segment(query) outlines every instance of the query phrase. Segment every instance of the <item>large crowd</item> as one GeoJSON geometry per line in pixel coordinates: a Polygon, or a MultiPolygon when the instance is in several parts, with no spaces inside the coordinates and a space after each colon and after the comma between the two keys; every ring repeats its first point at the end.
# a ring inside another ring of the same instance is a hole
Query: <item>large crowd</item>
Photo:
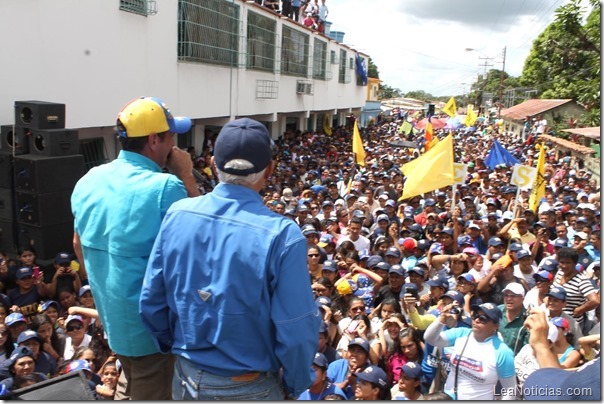
{"type": "MultiPolygon", "coordinates": [[[[546,315],[550,348],[563,368],[577,368],[599,357],[600,301],[600,189],[580,160],[558,152],[553,144],[546,144],[545,193],[536,210],[529,209],[530,189],[518,189],[510,183],[512,167],[501,163],[492,170],[484,163],[495,139],[524,165],[536,166],[539,138],[532,137],[527,141],[508,133],[493,119],[485,118],[474,131],[442,129],[434,135],[441,138],[453,132],[455,161],[467,164],[468,172],[463,183],[403,199],[405,180],[400,168],[423,153],[422,132],[403,134],[399,129],[408,116],[401,114],[362,129],[365,164],[356,164],[351,145],[352,127],[334,127],[330,135],[317,131],[288,131],[275,141],[274,157],[277,163],[269,184],[261,193],[265,206],[297,223],[308,242],[308,270],[315,299],[323,317],[313,367],[317,379],[298,399],[446,399],[454,395],[462,399],[490,399],[505,395],[506,388],[520,386],[540,367],[525,321],[530,310],[541,309],[546,315]],[[396,146],[403,139],[417,147],[396,146]]],[[[16,260],[2,252],[0,310],[0,386],[4,393],[83,368],[96,398],[113,400],[121,365],[109,347],[94,304],[94,294],[74,254],[59,251],[53,265],[38,266],[33,246],[22,246],[16,260]]],[[[208,133],[201,151],[189,148],[201,193],[211,193],[218,180],[210,165],[215,137],[208,133]]]]}

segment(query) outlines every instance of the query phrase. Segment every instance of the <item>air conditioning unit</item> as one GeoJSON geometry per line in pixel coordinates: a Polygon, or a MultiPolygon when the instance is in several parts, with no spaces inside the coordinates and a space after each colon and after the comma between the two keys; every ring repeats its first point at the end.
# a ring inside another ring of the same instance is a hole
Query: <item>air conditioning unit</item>
{"type": "Polygon", "coordinates": [[[306,83],[302,82],[303,81],[298,81],[297,83],[296,90],[297,94],[304,94],[306,91],[306,83]]]}
{"type": "Polygon", "coordinates": [[[309,95],[313,95],[313,84],[311,83],[305,83],[305,89],[304,93],[309,95]]]}

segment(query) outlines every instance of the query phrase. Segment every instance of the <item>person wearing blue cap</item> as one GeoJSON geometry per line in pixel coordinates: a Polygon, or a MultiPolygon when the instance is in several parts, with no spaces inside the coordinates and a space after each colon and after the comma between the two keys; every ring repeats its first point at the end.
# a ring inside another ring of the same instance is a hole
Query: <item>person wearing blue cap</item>
{"type": "Polygon", "coordinates": [[[394,400],[422,400],[423,398],[420,389],[423,372],[421,366],[413,362],[409,362],[401,367],[401,374],[397,384],[391,389],[391,393],[394,400]]]}
{"type": "Polygon", "coordinates": [[[127,396],[134,400],[171,399],[171,385],[164,381],[172,378],[173,358],[160,352],[140,319],[138,299],[149,255],[162,220],[171,204],[181,199],[200,195],[192,170],[193,164],[189,153],[175,146],[175,135],[189,131],[193,125],[189,118],[173,116],[166,104],[157,98],[143,97],[129,102],[119,113],[117,119],[118,139],[122,149],[114,161],[91,169],[77,183],[71,196],[71,204],[75,227],[74,250],[81,265],[87,269],[88,279],[95,296],[95,301],[112,350],[119,356],[124,368],[124,376],[128,386],[121,382],[116,396],[123,398],[127,396]],[[173,174],[162,173],[164,167],[173,174]]]}
{"type": "Polygon", "coordinates": [[[383,369],[377,366],[367,366],[363,371],[358,371],[353,374],[357,379],[356,386],[354,391],[355,399],[358,400],[368,400],[372,401],[379,400],[390,400],[390,395],[387,376],[383,369]]]}
{"type": "Polygon", "coordinates": [[[495,398],[496,387],[499,381],[503,390],[512,393],[503,397],[510,400],[515,398],[516,379],[513,352],[497,335],[500,321],[502,317],[501,311],[494,303],[484,303],[472,308],[472,328],[459,328],[443,331],[448,313],[442,313],[426,330],[424,337],[426,342],[437,347],[446,347],[453,346],[453,352],[451,356],[451,368],[443,391],[458,400],[491,400],[495,398]]]}
{"type": "Polygon", "coordinates": [[[329,364],[327,372],[327,377],[345,392],[347,399],[351,399],[355,393],[355,388],[357,381],[354,373],[365,370],[370,364],[369,359],[370,345],[368,341],[359,337],[351,339],[348,345],[348,357],[337,360],[329,364]]]}
{"type": "Polygon", "coordinates": [[[535,281],[533,276],[537,271],[537,266],[533,264],[533,258],[530,252],[524,249],[518,251],[516,257],[518,262],[514,266],[514,276],[520,279],[524,287],[528,290],[532,289],[535,285],[535,281]]]}
{"type": "Polygon", "coordinates": [[[327,395],[334,394],[338,395],[345,399],[347,398],[343,390],[331,382],[327,377],[327,370],[329,363],[326,357],[322,353],[317,352],[312,363],[312,367],[315,373],[315,379],[311,386],[300,395],[297,400],[304,400],[302,401],[310,400],[314,401],[319,400],[324,400],[327,395]]]}
{"type": "Polygon", "coordinates": [[[175,354],[176,364],[173,385],[173,399],[260,398],[269,400],[298,397],[315,380],[311,365],[318,346],[318,331],[322,318],[313,297],[307,266],[307,243],[298,225],[265,207],[259,192],[269,181],[275,166],[273,159],[273,142],[267,127],[247,117],[228,122],[221,130],[215,143],[212,163],[220,182],[212,192],[199,198],[184,199],[173,204],[163,221],[149,260],[140,299],[140,314],[144,325],[151,333],[156,346],[163,352],[175,354]]]}

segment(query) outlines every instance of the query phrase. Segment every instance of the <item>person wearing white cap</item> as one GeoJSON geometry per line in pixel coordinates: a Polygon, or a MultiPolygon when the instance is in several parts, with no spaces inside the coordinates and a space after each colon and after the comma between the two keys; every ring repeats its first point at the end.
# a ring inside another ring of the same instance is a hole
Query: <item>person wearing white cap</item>
{"type": "Polygon", "coordinates": [[[503,341],[517,354],[524,345],[528,343],[528,335],[527,331],[523,326],[525,309],[523,304],[525,293],[524,287],[520,283],[512,282],[507,285],[503,290],[504,304],[498,307],[502,312],[502,318],[500,322],[499,328],[503,341]]]}

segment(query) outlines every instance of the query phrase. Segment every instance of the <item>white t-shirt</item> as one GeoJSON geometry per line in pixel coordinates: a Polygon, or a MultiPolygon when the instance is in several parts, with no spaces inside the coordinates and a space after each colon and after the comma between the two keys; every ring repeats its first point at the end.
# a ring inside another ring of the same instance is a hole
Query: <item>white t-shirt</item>
{"type": "Polygon", "coordinates": [[[536,283],[534,277],[533,279],[533,274],[537,272],[537,267],[533,265],[531,265],[532,271],[529,275],[525,274],[520,270],[518,263],[514,267],[513,271],[513,275],[521,279],[524,279],[532,290],[536,283]]]}
{"type": "MultiPolygon", "coordinates": [[[[65,344],[65,348],[63,357],[66,361],[72,359],[75,350],[72,343],[72,338],[67,336],[65,344]]],[[[85,347],[89,346],[90,343],[92,338],[89,334],[85,334],[83,339],[81,343],[79,344],[77,348],[81,347],[85,347]]]]}
{"type": "Polygon", "coordinates": [[[360,235],[358,239],[355,241],[350,240],[349,236],[344,236],[339,238],[336,246],[339,247],[343,242],[348,240],[352,242],[354,245],[357,252],[361,252],[364,250],[368,250],[369,252],[370,244],[370,240],[365,237],[361,235],[360,235]]]}
{"type": "Polygon", "coordinates": [[[514,354],[508,346],[495,335],[480,343],[474,338],[472,328],[454,328],[444,332],[444,336],[454,348],[451,360],[451,368],[444,389],[447,394],[453,394],[457,363],[459,362],[458,387],[458,400],[494,400],[495,387],[499,379],[509,378],[515,376],[514,354]],[[469,339],[465,348],[463,348],[469,335],[469,339]],[[460,357],[463,349],[463,355],[460,357]]]}

